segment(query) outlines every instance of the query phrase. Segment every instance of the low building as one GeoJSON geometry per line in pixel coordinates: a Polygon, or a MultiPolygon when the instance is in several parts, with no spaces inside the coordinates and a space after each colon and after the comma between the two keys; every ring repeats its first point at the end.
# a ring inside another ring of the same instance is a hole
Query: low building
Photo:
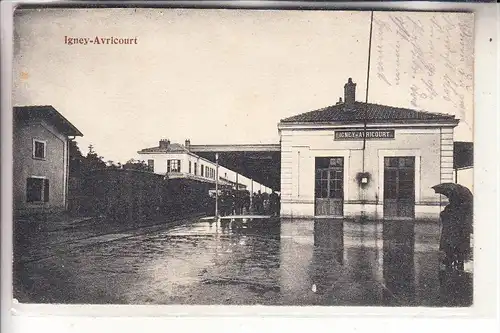
{"type": "Polygon", "coordinates": [[[145,159],[148,165],[153,172],[159,174],[166,175],[170,178],[190,178],[205,182],[215,182],[216,177],[213,163],[198,156],[192,153],[183,145],[176,143],[172,143],[168,140],[162,139],[157,147],[145,148],[138,152],[141,158],[145,159]]]}
{"type": "MultiPolygon", "coordinates": [[[[137,152],[154,173],[164,175],[170,179],[181,178],[189,179],[212,184],[216,184],[217,167],[216,163],[197,155],[189,150],[190,141],[186,140],[184,145],[178,143],[174,143],[167,139],[161,139],[157,147],[146,148],[137,152]]],[[[239,181],[237,173],[222,166],[219,166],[219,184],[227,188],[244,189],[248,186],[239,181]]]]}
{"type": "Polygon", "coordinates": [[[84,136],[81,132],[65,118],[52,106],[20,106],[14,108],[13,155],[13,192],[14,210],[16,214],[62,211],[67,208],[69,165],[69,141],[77,136],[84,136]]]}
{"type": "Polygon", "coordinates": [[[365,216],[375,218],[437,218],[444,204],[444,197],[434,193],[432,186],[445,182],[453,182],[453,132],[459,121],[453,115],[426,112],[390,106],[359,102],[355,99],[356,85],[350,78],[344,87],[344,101],[340,100],[337,104],[281,120],[278,126],[281,142],[281,216],[305,217],[322,216],[347,217],[365,216]]]}

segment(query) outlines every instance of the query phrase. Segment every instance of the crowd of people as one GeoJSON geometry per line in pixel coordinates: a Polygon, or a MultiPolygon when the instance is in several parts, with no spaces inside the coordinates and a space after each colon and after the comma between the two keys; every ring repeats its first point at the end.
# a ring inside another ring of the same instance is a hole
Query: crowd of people
{"type": "MultiPolygon", "coordinates": [[[[218,200],[218,212],[220,216],[251,214],[262,215],[271,215],[275,216],[279,215],[280,209],[280,197],[274,190],[271,194],[258,192],[252,194],[247,190],[224,190],[219,193],[218,200]]],[[[210,195],[207,205],[207,214],[212,216],[215,212],[215,193],[210,195]]]]}

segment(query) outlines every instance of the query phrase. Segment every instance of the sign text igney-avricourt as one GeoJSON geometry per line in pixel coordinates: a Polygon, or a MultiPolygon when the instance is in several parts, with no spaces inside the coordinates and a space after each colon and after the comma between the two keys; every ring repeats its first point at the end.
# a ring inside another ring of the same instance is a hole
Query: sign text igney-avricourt
{"type": "MultiPolygon", "coordinates": [[[[362,130],[351,130],[335,131],[334,136],[334,140],[363,140],[365,133],[365,131],[361,129],[362,130]]],[[[395,130],[366,130],[366,139],[395,139],[395,130]]]]}

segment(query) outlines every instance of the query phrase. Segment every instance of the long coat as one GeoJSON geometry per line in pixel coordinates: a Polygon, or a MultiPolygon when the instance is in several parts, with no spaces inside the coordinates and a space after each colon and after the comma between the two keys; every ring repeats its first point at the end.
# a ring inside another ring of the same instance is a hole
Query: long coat
{"type": "Polygon", "coordinates": [[[442,225],[442,229],[440,243],[440,249],[448,254],[466,254],[470,249],[470,235],[472,232],[472,213],[471,208],[468,204],[462,203],[455,204],[451,203],[444,208],[440,215],[442,225]]]}

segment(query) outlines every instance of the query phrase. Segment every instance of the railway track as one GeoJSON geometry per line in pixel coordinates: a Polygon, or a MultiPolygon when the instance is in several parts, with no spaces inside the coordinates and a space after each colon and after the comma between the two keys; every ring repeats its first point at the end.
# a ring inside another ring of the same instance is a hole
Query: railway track
{"type": "Polygon", "coordinates": [[[14,260],[18,264],[26,264],[40,261],[58,256],[57,252],[63,249],[70,251],[74,249],[79,248],[94,246],[140,236],[154,232],[163,231],[182,225],[188,224],[199,219],[199,216],[187,219],[183,219],[172,222],[168,224],[160,223],[144,226],[135,227],[119,230],[115,230],[100,234],[94,234],[84,237],[69,240],[61,242],[50,242],[42,247],[36,248],[35,249],[28,247],[18,252],[22,252],[20,260],[14,260]],[[36,254],[27,258],[23,258],[23,255],[29,254],[34,253],[36,254]]]}

